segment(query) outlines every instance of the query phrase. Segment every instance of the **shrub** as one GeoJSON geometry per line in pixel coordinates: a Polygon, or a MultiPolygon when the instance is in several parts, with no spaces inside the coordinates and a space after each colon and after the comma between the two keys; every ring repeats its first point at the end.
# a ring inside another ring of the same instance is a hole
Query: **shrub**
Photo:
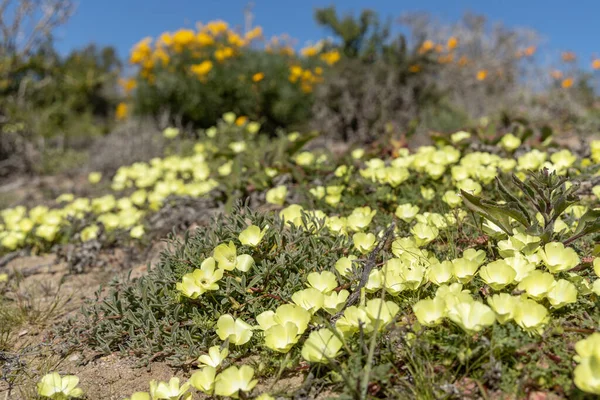
{"type": "Polygon", "coordinates": [[[296,56],[290,46],[273,45],[259,46],[258,42],[262,37],[261,27],[256,27],[242,35],[231,29],[223,21],[213,21],[194,30],[183,29],[173,33],[165,32],[152,44],[152,38],[145,38],[132,49],[130,62],[140,67],[138,73],[128,84],[133,90],[133,107],[136,114],[157,116],[166,113],[173,124],[188,125],[198,128],[208,128],[225,112],[232,111],[241,116],[262,122],[265,128],[272,131],[276,127],[291,127],[304,123],[309,117],[313,87],[321,81],[327,62],[334,63],[333,59],[305,58],[296,56]]]}

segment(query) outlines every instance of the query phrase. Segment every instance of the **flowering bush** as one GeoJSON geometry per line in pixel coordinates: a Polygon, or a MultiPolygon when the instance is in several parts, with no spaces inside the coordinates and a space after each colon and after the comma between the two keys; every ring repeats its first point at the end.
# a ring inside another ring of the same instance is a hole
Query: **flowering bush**
{"type": "Polygon", "coordinates": [[[242,34],[232,29],[224,21],[211,21],[204,25],[199,24],[197,30],[183,29],[173,32],[165,32],[155,39],[145,38],[133,47],[129,62],[139,67],[138,75],[125,82],[126,87],[132,94],[133,112],[144,115],[158,115],[166,111],[173,121],[208,129],[224,112],[232,111],[241,116],[236,122],[241,123],[247,118],[261,122],[269,129],[294,126],[306,121],[310,114],[312,90],[322,81],[328,67],[338,61],[339,53],[322,51],[315,49],[297,56],[291,47],[276,39],[266,43],[260,27],[256,27],[242,34]]]}

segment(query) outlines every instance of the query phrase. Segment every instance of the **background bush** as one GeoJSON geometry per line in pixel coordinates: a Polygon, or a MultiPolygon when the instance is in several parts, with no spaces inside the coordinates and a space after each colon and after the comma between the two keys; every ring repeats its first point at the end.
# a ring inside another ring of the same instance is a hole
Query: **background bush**
{"type": "Polygon", "coordinates": [[[132,49],[130,61],[140,67],[137,75],[125,85],[135,88],[132,99],[135,114],[158,117],[165,114],[168,121],[181,126],[190,126],[194,128],[209,128],[223,113],[232,111],[239,115],[263,122],[263,126],[268,128],[297,126],[306,122],[310,117],[313,87],[323,80],[322,74],[327,63],[319,58],[298,58],[290,47],[276,43],[260,47],[258,43],[262,36],[259,26],[241,35],[229,28],[225,22],[213,21],[195,31],[183,29],[173,33],[165,32],[153,44],[150,38],[145,38],[132,49]]]}

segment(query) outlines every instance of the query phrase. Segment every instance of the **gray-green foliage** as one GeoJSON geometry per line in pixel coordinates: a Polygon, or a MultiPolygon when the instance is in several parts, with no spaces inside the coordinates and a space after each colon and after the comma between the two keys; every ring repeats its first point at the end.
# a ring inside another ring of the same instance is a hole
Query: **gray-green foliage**
{"type": "MultiPolygon", "coordinates": [[[[118,279],[111,283],[108,296],[104,297],[98,291],[97,299],[84,307],[84,319],[73,323],[67,329],[77,329],[79,333],[75,337],[102,352],[108,353],[116,350],[136,356],[142,362],[164,358],[173,365],[182,365],[190,362],[212,344],[219,344],[213,325],[220,315],[229,313],[254,325],[254,316],[290,301],[292,293],[304,288],[305,275],[328,268],[347,251],[343,238],[326,234],[315,236],[301,229],[287,226],[275,217],[262,215],[241,207],[230,215],[220,217],[208,227],[203,227],[182,239],[171,238],[171,249],[163,253],[161,260],[147,275],[137,279],[118,279]],[[251,254],[256,262],[251,273],[230,272],[219,282],[220,290],[207,293],[196,300],[181,297],[175,286],[184,274],[198,267],[204,259],[211,256],[214,246],[231,240],[236,242],[238,254],[251,254]],[[258,248],[254,249],[239,244],[236,236],[251,223],[263,227],[270,227],[258,248]]],[[[253,347],[248,345],[240,349],[241,355],[253,347]]]]}

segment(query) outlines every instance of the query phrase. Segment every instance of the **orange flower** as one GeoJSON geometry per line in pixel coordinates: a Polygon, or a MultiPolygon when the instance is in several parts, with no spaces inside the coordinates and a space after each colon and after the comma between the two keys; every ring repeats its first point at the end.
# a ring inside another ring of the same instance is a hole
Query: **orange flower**
{"type": "Polygon", "coordinates": [[[206,75],[212,70],[213,66],[212,62],[208,60],[206,60],[199,64],[195,64],[190,66],[190,71],[199,78],[203,78],[206,75]]]}
{"type": "Polygon", "coordinates": [[[321,75],[323,72],[323,68],[319,67],[316,67],[315,70],[315,74],[317,75],[321,75]]]}
{"type": "Polygon", "coordinates": [[[333,65],[339,61],[340,57],[340,53],[336,50],[332,50],[332,51],[324,53],[320,56],[321,59],[329,65],[333,65]]]}
{"type": "Polygon", "coordinates": [[[416,73],[420,72],[421,68],[420,65],[416,64],[409,66],[408,71],[412,73],[416,73]]]}
{"type": "Polygon", "coordinates": [[[117,120],[123,120],[127,118],[128,112],[128,105],[122,102],[117,105],[115,112],[115,116],[117,120]]]}
{"type": "Polygon", "coordinates": [[[151,46],[152,38],[146,37],[136,44],[134,46],[131,52],[130,59],[130,63],[135,64],[140,64],[150,57],[152,51],[151,46]]]}
{"type": "Polygon", "coordinates": [[[165,65],[169,63],[170,58],[168,54],[163,48],[159,47],[154,51],[153,56],[152,54],[153,59],[160,60],[164,66],[165,65]]]}
{"type": "Polygon", "coordinates": [[[488,71],[486,70],[479,70],[477,73],[476,78],[478,81],[482,81],[485,80],[488,74],[488,71]]]}
{"type": "Polygon", "coordinates": [[[563,52],[561,56],[563,61],[568,62],[573,62],[576,60],[576,56],[575,53],[571,52],[563,52]]]}
{"type": "Polygon", "coordinates": [[[592,68],[596,70],[600,69],[600,59],[594,59],[592,62],[592,68]]]}
{"type": "Polygon", "coordinates": [[[245,34],[245,38],[247,41],[251,41],[262,36],[263,32],[261,27],[259,26],[257,26],[249,31],[245,34]]]}
{"type": "Polygon", "coordinates": [[[171,33],[169,32],[163,32],[159,37],[159,45],[162,45],[169,46],[173,43],[173,39],[171,33]]]}
{"type": "Polygon", "coordinates": [[[562,88],[566,88],[565,89],[569,88],[573,85],[574,81],[573,78],[567,78],[563,80],[561,84],[562,88]]]}
{"type": "Polygon", "coordinates": [[[439,56],[438,61],[439,63],[444,64],[451,63],[453,60],[454,59],[454,55],[452,54],[446,54],[448,55],[443,55],[439,56]]]}
{"type": "Polygon", "coordinates": [[[316,46],[307,46],[309,47],[302,48],[300,51],[301,55],[306,57],[310,57],[315,56],[318,52],[318,50],[316,46]]]}
{"type": "Polygon", "coordinates": [[[196,34],[196,43],[201,46],[209,46],[215,43],[213,37],[208,34],[204,32],[200,32],[196,34]]]}
{"type": "Polygon", "coordinates": [[[279,49],[279,53],[282,55],[288,56],[292,56],[296,53],[294,53],[294,49],[290,46],[284,46],[279,49]]]}
{"type": "Polygon", "coordinates": [[[528,46],[524,51],[525,55],[529,57],[536,53],[536,46],[528,46]]]}
{"type": "Polygon", "coordinates": [[[290,67],[290,73],[289,78],[288,78],[291,83],[294,83],[302,76],[303,72],[302,68],[299,66],[295,65],[290,67]]]}
{"type": "Polygon", "coordinates": [[[557,70],[553,70],[550,74],[552,78],[553,78],[557,80],[561,79],[563,77],[563,73],[561,71],[557,70]]]}
{"type": "Polygon", "coordinates": [[[458,39],[455,37],[450,37],[447,42],[447,46],[448,50],[452,50],[456,48],[458,45],[458,39]]]}
{"type": "Polygon", "coordinates": [[[260,72],[256,73],[252,76],[252,81],[255,82],[259,82],[264,79],[264,73],[260,72]]]}
{"type": "Polygon", "coordinates": [[[226,47],[222,49],[217,49],[214,54],[215,58],[220,62],[224,61],[225,59],[230,58],[232,57],[234,53],[232,48],[228,47],[226,47]]]}
{"type": "Polygon", "coordinates": [[[120,80],[119,78],[119,85],[122,87],[126,94],[129,94],[137,85],[137,83],[135,79],[131,78],[125,79],[121,78],[120,80]]]}
{"type": "Polygon", "coordinates": [[[419,49],[419,53],[422,54],[432,50],[435,46],[435,43],[430,40],[425,40],[419,49]]]}
{"type": "Polygon", "coordinates": [[[221,20],[214,20],[216,21],[211,21],[202,29],[209,31],[213,36],[217,36],[221,33],[226,32],[228,28],[228,24],[225,22],[221,20]]]}
{"type": "Polygon", "coordinates": [[[173,34],[172,38],[174,47],[177,52],[181,51],[185,48],[189,46],[195,39],[195,34],[193,30],[187,29],[180,29],[173,34]]]}
{"type": "Polygon", "coordinates": [[[234,47],[241,47],[245,45],[245,41],[241,36],[234,32],[228,32],[227,39],[230,44],[234,47]]]}
{"type": "Polygon", "coordinates": [[[467,65],[469,61],[467,57],[463,55],[463,57],[462,55],[458,61],[459,66],[463,66],[467,65]]]}
{"type": "Polygon", "coordinates": [[[237,126],[241,126],[245,124],[247,122],[248,118],[247,116],[240,116],[236,118],[235,123],[237,126]]]}

